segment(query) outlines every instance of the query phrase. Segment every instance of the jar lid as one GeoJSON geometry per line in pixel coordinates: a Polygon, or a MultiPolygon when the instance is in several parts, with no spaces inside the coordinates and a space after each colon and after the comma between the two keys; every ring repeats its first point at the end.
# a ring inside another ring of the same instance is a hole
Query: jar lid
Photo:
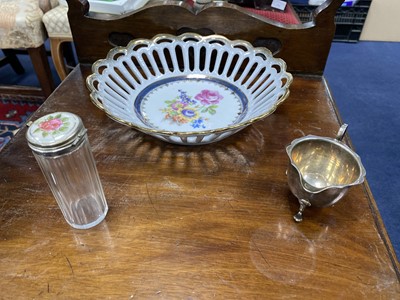
{"type": "Polygon", "coordinates": [[[26,136],[29,146],[34,150],[41,152],[51,152],[66,148],[72,144],[81,136],[84,129],[82,121],[80,117],[74,114],[67,112],[56,112],[44,116],[33,122],[30,126],[26,136]]]}

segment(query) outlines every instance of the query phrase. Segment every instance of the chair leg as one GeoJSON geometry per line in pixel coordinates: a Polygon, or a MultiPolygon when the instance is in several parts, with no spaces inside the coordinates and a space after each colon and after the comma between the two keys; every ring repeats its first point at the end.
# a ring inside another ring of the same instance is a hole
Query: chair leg
{"type": "Polygon", "coordinates": [[[51,94],[55,87],[54,81],[51,72],[46,52],[44,45],[42,45],[36,48],[28,48],[28,52],[30,56],[32,63],[39,80],[44,95],[47,97],[51,94]]]}
{"type": "Polygon", "coordinates": [[[23,74],[25,71],[22,65],[18,59],[14,50],[10,49],[2,49],[3,52],[6,58],[5,62],[10,64],[13,70],[19,75],[23,74]]]}
{"type": "Polygon", "coordinates": [[[50,46],[52,58],[55,66],[55,68],[61,80],[64,80],[68,74],[64,59],[63,46],[62,44],[65,42],[71,42],[72,40],[73,39],[63,38],[50,38],[50,46]]]}

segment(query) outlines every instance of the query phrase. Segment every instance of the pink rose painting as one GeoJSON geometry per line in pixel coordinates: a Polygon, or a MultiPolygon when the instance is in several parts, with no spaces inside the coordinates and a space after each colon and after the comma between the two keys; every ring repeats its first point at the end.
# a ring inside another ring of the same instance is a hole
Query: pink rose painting
{"type": "Polygon", "coordinates": [[[195,96],[195,99],[200,101],[201,104],[204,105],[218,104],[223,98],[224,97],[217,92],[219,91],[213,91],[209,90],[205,89],[207,90],[202,90],[200,93],[195,96]]]}
{"type": "Polygon", "coordinates": [[[33,132],[36,133],[41,133],[42,137],[46,137],[50,135],[53,135],[62,134],[67,131],[70,125],[69,119],[68,117],[64,117],[61,113],[49,116],[43,121],[38,124],[38,128],[33,132]]]}
{"type": "Polygon", "coordinates": [[[58,119],[52,119],[40,123],[39,126],[42,130],[48,131],[52,131],[56,130],[61,127],[63,123],[62,120],[58,119]]]}

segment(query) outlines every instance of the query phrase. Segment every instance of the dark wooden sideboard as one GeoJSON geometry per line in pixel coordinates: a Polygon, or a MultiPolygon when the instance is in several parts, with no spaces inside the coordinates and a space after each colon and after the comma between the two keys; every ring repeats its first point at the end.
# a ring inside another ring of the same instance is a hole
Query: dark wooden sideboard
{"type": "Polygon", "coordinates": [[[351,189],[344,199],[333,207],[307,210],[302,224],[295,223],[291,217],[298,209],[297,199],[289,192],[285,173],[288,162],[284,147],[292,140],[305,134],[333,136],[341,122],[323,79],[295,76],[291,95],[273,115],[218,143],[197,147],[179,146],[165,143],[114,122],[90,103],[84,81],[90,69],[77,67],[31,119],[56,111],[67,111],[81,115],[88,132],[110,209],[105,221],[90,230],[76,230],[67,225],[25,140],[26,129],[21,130],[0,155],[0,185],[1,191],[0,230],[1,298],[25,298],[56,297],[73,299],[87,298],[178,299],[275,299],[284,296],[297,298],[354,299],[396,299],[400,292],[398,263],[367,183],[351,189]]]}

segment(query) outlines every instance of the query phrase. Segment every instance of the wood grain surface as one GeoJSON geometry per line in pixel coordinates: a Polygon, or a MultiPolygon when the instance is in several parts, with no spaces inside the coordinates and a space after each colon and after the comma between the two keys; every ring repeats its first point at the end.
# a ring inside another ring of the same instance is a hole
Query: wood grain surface
{"type": "Polygon", "coordinates": [[[32,116],[32,120],[54,111],[68,111],[80,115],[86,127],[110,209],[105,221],[90,230],[76,230],[67,225],[26,142],[23,128],[0,155],[0,299],[17,299],[57,298],[66,299],[253,299],[304,298],[327,299],[397,299],[400,293],[399,266],[367,183],[350,189],[346,197],[333,207],[320,209],[310,208],[305,213],[305,220],[299,224],[292,219],[298,208],[297,200],[289,191],[285,173],[288,161],[284,147],[294,139],[308,134],[334,136],[341,124],[323,77],[295,76],[290,96],[273,115],[218,143],[196,147],[167,144],[112,121],[91,103],[84,80],[91,70],[83,66],[75,69],[37,112],[32,116]]]}

